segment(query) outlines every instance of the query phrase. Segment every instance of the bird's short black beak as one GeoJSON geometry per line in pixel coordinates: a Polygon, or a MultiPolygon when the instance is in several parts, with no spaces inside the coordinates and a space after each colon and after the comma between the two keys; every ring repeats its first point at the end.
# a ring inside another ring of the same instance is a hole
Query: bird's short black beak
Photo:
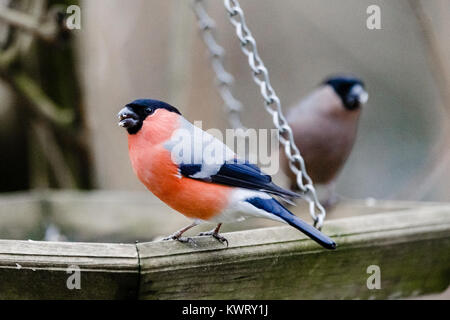
{"type": "Polygon", "coordinates": [[[118,118],[119,120],[118,125],[125,128],[131,128],[135,126],[139,123],[139,118],[137,114],[132,110],[127,107],[124,107],[118,114],[118,118]]]}
{"type": "Polygon", "coordinates": [[[368,99],[368,94],[367,92],[362,85],[357,84],[353,86],[349,93],[344,97],[344,103],[346,107],[350,110],[355,110],[362,106],[363,106],[367,103],[368,99]]]}

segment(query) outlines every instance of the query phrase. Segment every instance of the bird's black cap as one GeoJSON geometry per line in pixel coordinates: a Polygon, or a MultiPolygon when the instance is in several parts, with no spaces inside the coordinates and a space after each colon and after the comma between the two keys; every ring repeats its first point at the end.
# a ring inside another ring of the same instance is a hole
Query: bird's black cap
{"type": "Polygon", "coordinates": [[[341,99],[346,109],[350,110],[354,110],[359,108],[364,101],[360,100],[363,98],[361,96],[363,93],[366,97],[362,100],[367,100],[367,92],[363,89],[365,89],[365,84],[361,79],[351,76],[334,76],[326,79],[322,84],[330,85],[341,99]],[[355,88],[359,87],[359,91],[355,92],[355,88]]]}
{"type": "Polygon", "coordinates": [[[139,109],[152,108],[153,110],[160,109],[165,109],[171,112],[174,112],[180,115],[181,115],[180,111],[176,108],[169,104],[162,101],[150,99],[137,99],[126,105],[126,107],[130,107],[137,110],[139,109]]]}
{"type": "Polygon", "coordinates": [[[178,109],[174,107],[167,103],[158,100],[148,99],[137,99],[128,104],[120,111],[118,115],[119,119],[119,125],[127,129],[129,134],[136,134],[142,128],[143,122],[148,116],[152,114],[158,109],[164,109],[170,112],[173,112],[181,115],[178,109]]]}

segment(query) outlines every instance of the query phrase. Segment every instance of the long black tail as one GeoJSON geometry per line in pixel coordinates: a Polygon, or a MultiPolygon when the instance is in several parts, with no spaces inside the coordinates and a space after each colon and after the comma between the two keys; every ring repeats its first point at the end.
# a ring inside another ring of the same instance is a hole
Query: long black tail
{"type": "Polygon", "coordinates": [[[336,243],[330,238],[315,228],[288,211],[290,214],[285,214],[278,216],[292,226],[299,230],[324,247],[328,249],[336,249],[336,243]]]}
{"type": "Polygon", "coordinates": [[[273,199],[264,199],[256,197],[254,198],[246,200],[257,208],[264,210],[275,215],[283,220],[290,225],[299,230],[308,236],[319,244],[325,248],[330,249],[336,249],[336,243],[330,238],[315,228],[299,218],[292,213],[276,200],[272,198],[273,199]]]}

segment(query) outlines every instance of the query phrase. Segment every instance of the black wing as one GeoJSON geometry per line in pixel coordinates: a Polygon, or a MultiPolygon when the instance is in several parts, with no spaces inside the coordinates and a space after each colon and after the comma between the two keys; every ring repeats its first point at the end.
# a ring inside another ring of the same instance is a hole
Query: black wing
{"type": "Polygon", "coordinates": [[[262,191],[285,198],[295,198],[301,196],[298,194],[282,188],[273,183],[271,177],[261,172],[260,168],[247,162],[242,162],[235,160],[222,164],[215,173],[207,176],[200,174],[204,169],[202,164],[181,164],[179,167],[181,175],[194,179],[230,186],[262,191]]]}

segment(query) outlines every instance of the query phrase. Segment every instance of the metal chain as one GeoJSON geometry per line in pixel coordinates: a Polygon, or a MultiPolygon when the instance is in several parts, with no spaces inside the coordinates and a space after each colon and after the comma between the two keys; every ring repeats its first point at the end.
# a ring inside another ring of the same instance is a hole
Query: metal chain
{"type": "Polygon", "coordinates": [[[245,129],[240,119],[240,112],[242,108],[242,103],[232,95],[232,86],[234,82],[234,77],[224,68],[224,60],[225,52],[224,48],[219,45],[215,38],[215,22],[207,13],[202,0],[192,0],[192,7],[197,18],[202,38],[209,52],[212,66],[216,76],[216,84],[220,95],[224,103],[228,116],[229,122],[233,129],[241,128],[245,129]]]}
{"type": "MultiPolygon", "coordinates": [[[[314,221],[314,226],[320,229],[323,224],[326,214],[325,210],[318,200],[312,180],[306,172],[305,163],[295,143],[292,131],[282,111],[280,100],[271,85],[268,71],[258,53],[256,42],[246,24],[244,14],[237,0],[224,0],[224,4],[229,14],[230,22],[235,26],[237,35],[241,43],[241,49],[248,58],[248,62],[253,74],[253,79],[259,87],[264,100],[266,109],[272,117],[274,125],[280,133],[279,139],[284,148],[285,153],[290,162],[289,166],[291,170],[297,177],[297,185],[303,193],[301,197],[309,203],[309,211],[314,221]]],[[[218,88],[229,114],[230,123],[233,128],[243,128],[239,114],[243,104],[232,95],[231,88],[234,81],[232,75],[226,71],[223,65],[223,61],[225,50],[217,42],[214,37],[215,23],[208,15],[203,5],[203,0],[193,0],[193,9],[197,17],[204,42],[210,53],[212,66],[215,72],[218,88]]]]}
{"type": "Polygon", "coordinates": [[[254,81],[260,88],[260,92],[265,102],[265,108],[272,117],[274,125],[279,131],[280,142],[284,147],[285,153],[290,163],[289,165],[291,170],[297,177],[297,185],[303,193],[303,197],[309,204],[309,210],[311,215],[314,220],[314,224],[319,230],[322,226],[326,215],[326,211],[319,201],[312,180],[307,173],[304,160],[294,141],[293,133],[283,113],[280,100],[271,85],[268,71],[259,55],[257,48],[256,41],[246,23],[244,13],[237,0],[224,0],[224,4],[226,9],[229,14],[229,20],[234,25],[236,32],[241,44],[241,49],[248,58],[248,62],[253,76],[254,81]]]}

